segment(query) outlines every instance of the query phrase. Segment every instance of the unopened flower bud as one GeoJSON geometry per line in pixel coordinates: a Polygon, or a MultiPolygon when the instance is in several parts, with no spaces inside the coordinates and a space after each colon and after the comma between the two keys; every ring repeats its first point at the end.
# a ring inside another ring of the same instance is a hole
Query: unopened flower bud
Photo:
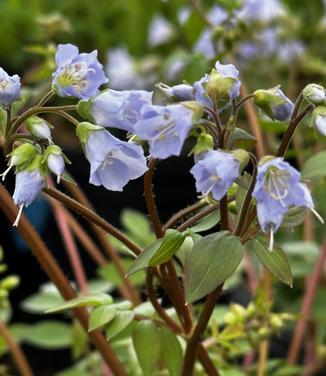
{"type": "Polygon", "coordinates": [[[56,145],[51,145],[45,150],[44,162],[45,160],[50,171],[54,173],[57,177],[57,181],[58,185],[60,183],[60,179],[64,172],[65,168],[65,160],[64,156],[60,147],[56,145]]]}
{"type": "Polygon", "coordinates": [[[265,112],[265,114],[273,120],[277,120],[282,121],[288,120],[292,114],[294,107],[293,103],[287,98],[281,90],[279,85],[275,87],[267,90],[258,89],[254,93],[254,103],[265,112]]]}
{"type": "Polygon", "coordinates": [[[32,135],[42,140],[47,140],[51,143],[51,127],[48,122],[41,118],[37,116],[31,116],[31,117],[27,119],[26,124],[27,122],[27,128],[32,135]]]}
{"type": "Polygon", "coordinates": [[[306,99],[313,104],[320,104],[324,102],[326,98],[325,91],[324,87],[320,85],[314,84],[308,84],[304,89],[302,93],[305,99],[306,99]]]}
{"type": "Polygon", "coordinates": [[[272,333],[271,329],[266,327],[261,327],[258,331],[257,333],[259,338],[261,339],[265,339],[269,338],[269,337],[272,333]]]}
{"type": "Polygon", "coordinates": [[[7,290],[11,290],[15,288],[19,285],[20,281],[20,279],[19,277],[15,275],[11,275],[3,279],[0,284],[3,289],[7,290]]]}
{"type": "Polygon", "coordinates": [[[277,315],[272,315],[272,317],[270,319],[270,323],[273,329],[281,329],[283,326],[283,320],[277,315]]]}

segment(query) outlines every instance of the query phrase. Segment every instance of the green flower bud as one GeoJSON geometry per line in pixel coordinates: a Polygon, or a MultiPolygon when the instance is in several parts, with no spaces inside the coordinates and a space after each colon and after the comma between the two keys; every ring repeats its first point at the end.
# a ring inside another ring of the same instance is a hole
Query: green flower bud
{"type": "Polygon", "coordinates": [[[196,145],[194,147],[189,154],[199,155],[200,154],[208,151],[213,149],[214,145],[214,141],[213,137],[205,132],[203,132],[198,136],[196,145]]]}
{"type": "Polygon", "coordinates": [[[257,332],[259,339],[268,339],[272,333],[271,329],[266,327],[262,327],[257,331],[259,332],[257,332]]]}
{"type": "Polygon", "coordinates": [[[93,99],[90,99],[86,100],[80,100],[77,105],[77,112],[84,118],[94,121],[90,112],[90,108],[93,102],[93,99]]]}
{"type": "Polygon", "coordinates": [[[305,87],[303,91],[302,90],[303,97],[313,104],[320,104],[324,102],[326,98],[325,91],[324,87],[320,85],[314,84],[310,84],[305,87]]]}
{"type": "Polygon", "coordinates": [[[11,275],[3,279],[0,283],[2,288],[6,290],[11,290],[15,288],[19,285],[20,281],[20,279],[19,277],[15,275],[11,275]]]}
{"type": "Polygon", "coordinates": [[[26,124],[27,122],[27,128],[32,135],[42,140],[47,140],[51,143],[51,129],[52,127],[48,122],[41,118],[37,116],[31,116],[31,117],[27,119],[26,124]]]}
{"type": "Polygon", "coordinates": [[[270,319],[270,323],[273,329],[281,329],[283,326],[283,321],[280,317],[279,315],[272,315],[270,319]]]}
{"type": "Polygon", "coordinates": [[[0,288],[0,300],[5,299],[7,298],[9,294],[7,290],[0,288]]]}
{"type": "Polygon", "coordinates": [[[238,304],[232,304],[231,307],[231,311],[236,314],[239,318],[244,318],[246,315],[246,309],[242,306],[238,304]]]}

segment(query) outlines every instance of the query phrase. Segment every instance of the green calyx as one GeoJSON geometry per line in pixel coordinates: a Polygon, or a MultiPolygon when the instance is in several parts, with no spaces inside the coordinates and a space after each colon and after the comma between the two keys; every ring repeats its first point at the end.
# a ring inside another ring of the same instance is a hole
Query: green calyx
{"type": "Polygon", "coordinates": [[[81,116],[86,119],[88,119],[92,121],[94,121],[94,120],[90,112],[90,108],[93,103],[93,98],[86,100],[80,100],[77,105],[77,111],[79,114],[81,116]]]}
{"type": "Polygon", "coordinates": [[[247,165],[249,161],[249,155],[247,151],[243,149],[235,149],[237,150],[233,150],[231,153],[234,157],[236,159],[240,162],[240,167],[242,171],[247,165]]]}
{"type": "Polygon", "coordinates": [[[41,154],[37,154],[34,158],[28,165],[26,168],[22,168],[18,170],[20,171],[25,170],[31,172],[37,170],[38,170],[43,177],[45,177],[47,174],[47,167],[42,163],[43,161],[43,157],[41,154]]]}
{"type": "Polygon", "coordinates": [[[9,158],[10,156],[10,164],[14,166],[18,166],[16,167],[24,169],[38,153],[37,147],[29,143],[24,143],[12,151],[8,156],[9,158]]]}
{"type": "Polygon", "coordinates": [[[212,70],[208,78],[207,82],[202,85],[205,87],[206,95],[213,99],[219,100],[220,99],[228,99],[229,97],[229,93],[231,89],[236,81],[237,80],[231,77],[224,77],[219,73],[218,73],[216,69],[212,69],[212,70]]]}
{"type": "Polygon", "coordinates": [[[195,154],[193,155],[198,155],[202,153],[206,152],[213,149],[214,145],[214,141],[213,137],[209,134],[205,132],[203,132],[198,136],[196,145],[194,147],[189,154],[190,155],[195,154]]]}
{"type": "Polygon", "coordinates": [[[86,143],[88,139],[89,135],[89,133],[94,131],[103,130],[104,128],[100,126],[95,125],[89,122],[83,122],[79,124],[76,129],[76,134],[82,143],[86,143]]]}
{"type": "Polygon", "coordinates": [[[260,166],[267,162],[276,158],[277,157],[268,155],[266,156],[265,156],[259,160],[258,165],[260,166]]]}
{"type": "Polygon", "coordinates": [[[199,102],[193,101],[185,101],[180,103],[193,111],[193,119],[194,123],[198,122],[202,117],[203,115],[203,106],[198,103],[199,102]]]}

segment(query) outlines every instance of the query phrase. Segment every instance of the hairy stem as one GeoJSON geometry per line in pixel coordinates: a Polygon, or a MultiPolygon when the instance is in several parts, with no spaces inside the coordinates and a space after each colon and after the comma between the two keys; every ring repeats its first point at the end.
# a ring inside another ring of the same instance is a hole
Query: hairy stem
{"type": "Polygon", "coordinates": [[[3,337],[4,341],[8,347],[9,351],[12,356],[17,367],[19,371],[22,376],[33,376],[34,374],[29,363],[22,350],[15,340],[12,336],[9,329],[7,327],[5,323],[1,320],[0,321],[0,336],[3,337]]]}
{"type": "MultiPolygon", "coordinates": [[[[70,283],[65,276],[54,259],[51,253],[33,227],[23,214],[19,222],[17,229],[30,248],[33,254],[43,269],[50,279],[55,285],[62,296],[66,300],[70,300],[75,298],[76,294],[70,283]]],[[[127,376],[122,365],[103,336],[99,331],[93,331],[87,334],[88,336],[102,356],[107,365],[111,368],[115,375],[120,376],[127,376]]],[[[17,215],[18,210],[4,186],[0,183],[0,206],[6,216],[10,222],[14,221],[17,215]]],[[[85,308],[77,308],[73,310],[75,315],[87,333],[88,330],[88,314],[85,308]]]]}

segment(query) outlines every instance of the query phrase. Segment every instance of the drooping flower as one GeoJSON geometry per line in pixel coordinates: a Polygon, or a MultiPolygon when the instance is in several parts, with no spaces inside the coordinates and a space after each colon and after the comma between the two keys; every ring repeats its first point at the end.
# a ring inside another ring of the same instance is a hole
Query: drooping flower
{"type": "Polygon", "coordinates": [[[312,115],[312,124],[319,133],[325,136],[326,136],[326,107],[322,106],[318,106],[313,110],[312,115]]]}
{"type": "Polygon", "coordinates": [[[196,190],[204,195],[211,193],[214,199],[219,200],[225,195],[232,184],[240,175],[240,162],[235,156],[230,153],[218,150],[213,150],[208,152],[203,158],[199,160],[196,164],[190,171],[196,180],[196,190]]]}
{"type": "Polygon", "coordinates": [[[27,124],[27,128],[31,134],[38,138],[42,140],[46,140],[51,143],[51,126],[48,122],[41,118],[37,116],[32,116],[27,119],[26,124],[27,124]]]}
{"type": "Polygon", "coordinates": [[[102,126],[123,129],[132,132],[134,124],[141,118],[140,112],[143,106],[151,104],[152,93],[147,91],[137,90],[124,91],[106,90],[87,102],[80,101],[78,108],[82,116],[85,116],[95,123],[102,126]]]}
{"type": "Polygon", "coordinates": [[[61,177],[64,173],[65,169],[65,159],[66,159],[60,147],[56,145],[50,145],[45,151],[43,161],[43,163],[46,162],[47,166],[51,172],[55,174],[57,177],[57,182],[59,185],[61,177]]]}
{"type": "Polygon", "coordinates": [[[194,118],[196,110],[191,108],[190,105],[180,104],[175,105],[159,106],[155,105],[151,106],[144,106],[142,112],[142,117],[134,126],[134,133],[142,139],[148,141],[150,149],[150,153],[154,158],[165,159],[172,155],[179,156],[183,145],[183,144],[191,129],[194,123],[194,118]]]}
{"type": "Polygon", "coordinates": [[[77,134],[84,146],[86,156],[91,166],[89,182],[97,186],[103,185],[106,189],[116,191],[122,191],[124,186],[131,180],[135,179],[143,175],[147,171],[146,159],[143,154],[141,146],[122,141],[113,136],[103,128],[84,122],[77,127],[77,134]]]}
{"type": "Polygon", "coordinates": [[[257,0],[245,0],[242,7],[238,13],[237,11],[237,16],[245,21],[250,22],[259,21],[264,22],[268,22],[280,16],[284,12],[284,8],[279,0],[263,0],[265,1],[257,0]]]}
{"type": "Polygon", "coordinates": [[[310,102],[316,105],[323,103],[326,99],[325,90],[323,86],[315,84],[309,84],[303,89],[302,93],[304,98],[308,100],[310,102]]]}
{"type": "Polygon", "coordinates": [[[259,164],[255,187],[252,195],[257,200],[257,214],[259,223],[263,231],[270,234],[270,249],[273,250],[273,235],[282,223],[284,216],[292,206],[311,209],[315,214],[314,207],[311,195],[306,185],[300,181],[301,174],[287,162],[280,158],[268,157],[259,164]]]}
{"type": "Polygon", "coordinates": [[[42,156],[38,154],[27,168],[17,171],[16,176],[15,184],[15,188],[13,196],[13,200],[15,205],[19,206],[19,211],[13,226],[17,226],[22,213],[23,208],[29,206],[35,199],[44,187],[45,185],[45,179],[44,174],[42,170],[41,162],[42,156]]]}
{"type": "Polygon", "coordinates": [[[221,111],[226,108],[231,101],[239,96],[241,83],[239,79],[239,71],[231,64],[222,64],[217,60],[215,67],[209,75],[207,74],[193,85],[195,90],[195,99],[203,105],[211,107],[213,103],[213,97],[218,101],[218,109],[221,111]]]}
{"type": "Polygon", "coordinates": [[[259,89],[254,92],[254,103],[264,111],[267,116],[274,120],[284,121],[289,119],[293,113],[294,105],[290,99],[286,97],[282,91],[281,92],[280,86],[276,86],[276,87],[266,90],[259,89]]]}
{"type": "Polygon", "coordinates": [[[103,67],[99,62],[97,58],[97,50],[90,53],[81,53],[80,55],[77,47],[71,44],[66,44],[64,45],[59,45],[56,56],[56,62],[57,68],[53,75],[53,90],[60,96],[76,97],[86,99],[97,94],[100,86],[108,82],[104,72],[103,67]]]}
{"type": "Polygon", "coordinates": [[[17,75],[9,76],[1,67],[0,70],[0,104],[4,106],[8,106],[9,105],[18,99],[20,95],[20,86],[21,88],[20,77],[17,75]]]}

